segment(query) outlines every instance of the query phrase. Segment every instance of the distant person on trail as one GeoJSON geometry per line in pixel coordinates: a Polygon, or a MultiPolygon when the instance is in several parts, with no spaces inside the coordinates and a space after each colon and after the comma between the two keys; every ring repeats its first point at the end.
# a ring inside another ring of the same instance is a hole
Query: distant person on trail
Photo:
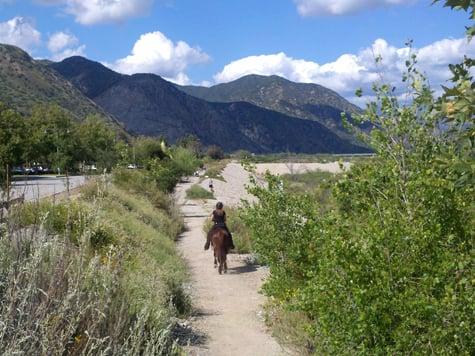
{"type": "Polygon", "coordinates": [[[210,179],[209,184],[209,188],[212,193],[214,190],[213,181],[214,180],[210,179]]]}
{"type": "Polygon", "coordinates": [[[216,228],[220,228],[224,229],[227,233],[229,238],[228,241],[228,249],[234,249],[235,247],[232,239],[232,235],[229,230],[226,224],[226,213],[223,208],[224,207],[222,202],[218,202],[215,209],[210,216],[210,217],[214,224],[210,230],[207,236],[207,241],[204,247],[205,250],[208,250],[210,245],[210,240],[212,231],[216,228]]]}

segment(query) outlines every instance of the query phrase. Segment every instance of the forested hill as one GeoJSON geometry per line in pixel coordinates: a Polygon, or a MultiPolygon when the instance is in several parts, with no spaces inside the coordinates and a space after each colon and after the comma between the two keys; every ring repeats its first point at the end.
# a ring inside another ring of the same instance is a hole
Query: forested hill
{"type": "Polygon", "coordinates": [[[136,134],[154,136],[164,136],[172,142],[187,134],[194,134],[206,145],[216,144],[228,151],[243,149],[258,153],[287,151],[308,153],[325,152],[345,153],[368,151],[340,137],[319,122],[299,119],[280,112],[266,109],[247,102],[214,103],[186,94],[171,83],[154,74],[120,75],[100,64],[81,57],[71,57],[59,63],[51,64],[53,68],[104,109],[122,122],[128,130],[136,134]]]}
{"type": "Polygon", "coordinates": [[[343,127],[340,113],[345,112],[349,114],[360,113],[361,109],[348,101],[335,92],[318,84],[306,83],[296,83],[278,76],[247,75],[231,82],[216,85],[211,87],[191,86],[178,86],[179,89],[193,96],[212,102],[228,102],[245,101],[264,108],[282,113],[286,115],[302,119],[317,121],[341,137],[349,138],[348,132],[343,127]]]}
{"type": "Polygon", "coordinates": [[[0,101],[12,107],[21,113],[26,114],[30,113],[33,107],[38,104],[52,103],[57,104],[78,119],[84,119],[87,115],[96,114],[102,117],[108,121],[115,122],[112,117],[92,101],[81,93],[76,87],[66,80],[55,71],[46,65],[50,62],[44,61],[37,61],[33,59],[25,52],[17,47],[8,45],[0,44],[0,101]]]}

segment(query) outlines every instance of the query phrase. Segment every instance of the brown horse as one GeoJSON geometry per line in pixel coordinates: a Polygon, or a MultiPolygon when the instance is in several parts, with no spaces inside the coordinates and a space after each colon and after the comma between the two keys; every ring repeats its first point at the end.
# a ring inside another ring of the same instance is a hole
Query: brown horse
{"type": "Polygon", "coordinates": [[[226,260],[229,247],[228,241],[229,237],[227,231],[223,228],[218,226],[214,226],[209,233],[211,243],[213,247],[214,253],[214,262],[215,268],[218,267],[219,274],[226,273],[227,271],[227,264],[226,260]]]}

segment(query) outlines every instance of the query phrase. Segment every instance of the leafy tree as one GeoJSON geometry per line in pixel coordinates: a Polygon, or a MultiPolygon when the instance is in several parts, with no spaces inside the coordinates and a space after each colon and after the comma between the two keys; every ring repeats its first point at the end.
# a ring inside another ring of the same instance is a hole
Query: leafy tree
{"type": "Polygon", "coordinates": [[[13,165],[20,164],[25,140],[25,125],[23,119],[20,114],[0,103],[0,183],[2,187],[7,180],[9,172],[13,165]]]}
{"type": "Polygon", "coordinates": [[[147,137],[138,137],[132,144],[131,150],[129,152],[132,156],[130,158],[140,165],[144,166],[152,159],[156,159],[160,160],[168,157],[166,144],[165,144],[164,140],[155,138],[147,137]]]}
{"type": "Polygon", "coordinates": [[[116,145],[116,136],[114,131],[102,120],[96,116],[90,116],[76,128],[80,147],[78,158],[84,162],[90,164],[97,164],[101,167],[108,168],[110,169],[118,159],[118,148],[116,145]]]}
{"type": "Polygon", "coordinates": [[[28,135],[29,137],[25,157],[28,162],[41,162],[49,164],[52,168],[64,171],[74,169],[76,162],[78,162],[79,146],[80,145],[77,134],[77,123],[72,119],[68,113],[56,105],[42,105],[35,107],[30,117],[26,120],[29,130],[28,135]]]}
{"type": "Polygon", "coordinates": [[[195,156],[199,157],[202,155],[202,151],[203,149],[202,144],[198,137],[195,136],[191,134],[188,134],[183,137],[177,141],[176,146],[182,147],[188,149],[186,150],[192,151],[195,155],[195,156]]]}

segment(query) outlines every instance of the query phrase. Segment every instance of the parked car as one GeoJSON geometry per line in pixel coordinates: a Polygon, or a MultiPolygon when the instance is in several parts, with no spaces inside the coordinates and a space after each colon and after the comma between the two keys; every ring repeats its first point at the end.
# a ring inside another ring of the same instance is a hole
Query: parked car
{"type": "Polygon", "coordinates": [[[137,165],[133,164],[130,164],[126,167],[129,169],[137,169],[137,165]]]}
{"type": "Polygon", "coordinates": [[[25,174],[26,172],[24,168],[20,166],[18,167],[13,167],[12,172],[15,175],[25,174]]]}

